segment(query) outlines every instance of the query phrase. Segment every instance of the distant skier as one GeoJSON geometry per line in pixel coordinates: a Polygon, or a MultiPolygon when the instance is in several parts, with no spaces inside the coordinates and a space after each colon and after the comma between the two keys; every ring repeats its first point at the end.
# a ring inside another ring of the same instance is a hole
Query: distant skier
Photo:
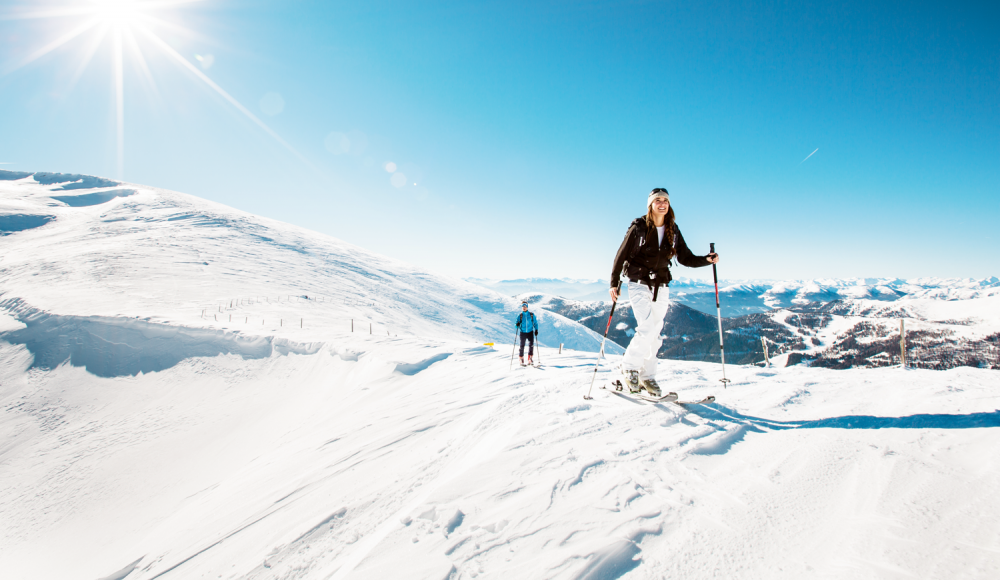
{"type": "Polygon", "coordinates": [[[657,397],[662,395],[655,379],[657,367],[657,353],[662,343],[661,332],[669,304],[670,261],[674,258],[686,267],[705,267],[719,261],[719,254],[712,253],[705,256],[695,256],[687,246],[675,221],[667,190],[663,188],[654,188],[647,198],[647,215],[633,220],[616,255],[612,271],[610,295],[614,302],[619,298],[617,291],[624,264],[629,263],[625,275],[628,281],[628,293],[637,326],[625,353],[621,369],[630,391],[635,393],[645,389],[650,396],[657,397]]]}
{"type": "Polygon", "coordinates": [[[538,325],[535,315],[529,311],[529,307],[527,301],[523,301],[521,305],[522,311],[518,316],[515,323],[520,335],[520,344],[519,359],[522,366],[526,365],[524,358],[525,341],[528,341],[528,365],[533,364],[533,349],[535,338],[538,334],[538,325]]]}

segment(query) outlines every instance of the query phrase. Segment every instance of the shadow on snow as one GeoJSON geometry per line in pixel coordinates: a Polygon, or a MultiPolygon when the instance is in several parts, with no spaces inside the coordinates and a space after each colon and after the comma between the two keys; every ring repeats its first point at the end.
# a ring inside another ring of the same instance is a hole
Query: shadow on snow
{"type": "Polygon", "coordinates": [[[962,429],[1000,427],[1000,410],[965,414],[918,414],[900,417],[885,417],[862,415],[853,415],[802,421],[779,421],[746,415],[717,404],[687,407],[688,411],[708,420],[734,421],[744,425],[750,430],[761,432],[778,430],[823,428],[844,429],[962,429]]]}

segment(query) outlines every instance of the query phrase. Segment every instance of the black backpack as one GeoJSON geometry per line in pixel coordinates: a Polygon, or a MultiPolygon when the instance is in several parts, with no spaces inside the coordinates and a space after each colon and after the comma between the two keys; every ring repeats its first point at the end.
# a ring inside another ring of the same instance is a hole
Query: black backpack
{"type": "MultiPolygon", "coordinates": [[[[639,250],[644,245],[646,232],[648,231],[645,220],[645,217],[641,217],[634,220],[630,226],[630,230],[634,227],[638,239],[636,244],[634,244],[628,257],[629,262],[633,261],[639,250]]],[[[677,229],[675,224],[673,235],[672,246],[676,247],[678,239],[677,229]]]]}

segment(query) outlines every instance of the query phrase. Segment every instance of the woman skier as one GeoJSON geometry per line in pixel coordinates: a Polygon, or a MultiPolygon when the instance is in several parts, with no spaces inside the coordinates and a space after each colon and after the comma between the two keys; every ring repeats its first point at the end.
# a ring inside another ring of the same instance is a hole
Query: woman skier
{"type": "Polygon", "coordinates": [[[670,205],[668,191],[663,188],[654,188],[647,198],[647,214],[633,221],[616,255],[612,271],[610,294],[613,301],[619,299],[618,290],[623,268],[627,264],[624,274],[628,281],[628,294],[636,321],[635,333],[626,349],[621,369],[631,393],[637,393],[644,388],[650,396],[661,397],[661,391],[655,380],[657,365],[657,353],[662,343],[660,335],[669,305],[669,283],[672,279],[669,267],[672,257],[685,266],[694,268],[719,263],[719,254],[711,253],[705,256],[695,256],[688,247],[675,222],[673,209],[670,205]]]}

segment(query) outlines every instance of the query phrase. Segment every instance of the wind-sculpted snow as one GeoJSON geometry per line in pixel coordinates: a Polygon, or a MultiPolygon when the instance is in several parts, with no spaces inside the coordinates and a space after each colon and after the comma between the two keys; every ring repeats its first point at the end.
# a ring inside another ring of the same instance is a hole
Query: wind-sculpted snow
{"type": "Polygon", "coordinates": [[[398,363],[396,366],[395,371],[405,375],[414,375],[426,369],[435,363],[447,359],[452,353],[441,353],[415,363],[398,363]]]}
{"type": "Polygon", "coordinates": [[[64,190],[89,189],[111,187],[121,184],[118,182],[98,177],[85,175],[39,172],[33,174],[34,181],[43,185],[64,184],[60,187],[54,189],[54,191],[64,190]]]}
{"type": "Polygon", "coordinates": [[[132,189],[119,189],[86,194],[67,196],[51,196],[52,199],[62,202],[71,207],[87,207],[102,204],[118,197],[127,197],[138,193],[132,189]]]}
{"type": "Polygon", "coordinates": [[[24,345],[34,358],[30,368],[51,370],[66,362],[101,377],[131,376],[168,369],[189,358],[236,354],[245,359],[258,359],[277,354],[315,354],[321,346],[317,344],[297,344],[284,339],[267,337],[244,337],[234,333],[150,323],[140,320],[103,317],[85,317],[48,314],[8,301],[0,306],[15,311],[24,328],[0,333],[0,339],[13,344],[24,345]]]}
{"type": "Polygon", "coordinates": [[[9,214],[5,215],[0,215],[0,235],[7,235],[11,233],[37,228],[43,226],[53,220],[54,216],[36,214],[32,215],[16,214],[9,214]]]}
{"type": "Polygon", "coordinates": [[[32,172],[21,172],[4,170],[0,169],[0,180],[7,181],[19,180],[27,178],[32,176],[32,172]]]}
{"type": "Polygon", "coordinates": [[[61,185],[53,189],[53,191],[102,188],[118,186],[119,182],[93,176],[84,175],[41,172],[21,172],[0,170],[0,181],[8,181],[21,180],[31,177],[35,183],[46,185],[61,185]]]}
{"type": "MultiPolygon", "coordinates": [[[[235,354],[188,358],[156,374],[103,378],[68,365],[21,375],[32,356],[25,346],[0,342],[0,418],[0,565],[13,578],[100,578],[130,570],[128,580],[212,577],[296,580],[342,578],[523,578],[527,579],[761,577],[795,579],[849,568],[866,577],[916,576],[991,577],[1000,571],[1000,558],[983,548],[1000,540],[1000,461],[992,451],[999,442],[998,374],[981,368],[934,371],[729,368],[732,384],[722,390],[716,364],[661,362],[660,382],[690,400],[714,393],[719,403],[705,406],[636,403],[595,388],[593,401],[583,401],[595,358],[581,353],[550,354],[546,366],[508,371],[508,349],[410,338],[344,336],[312,356],[245,358],[235,354]]],[[[598,385],[605,383],[617,357],[603,363],[598,385]]]]}

